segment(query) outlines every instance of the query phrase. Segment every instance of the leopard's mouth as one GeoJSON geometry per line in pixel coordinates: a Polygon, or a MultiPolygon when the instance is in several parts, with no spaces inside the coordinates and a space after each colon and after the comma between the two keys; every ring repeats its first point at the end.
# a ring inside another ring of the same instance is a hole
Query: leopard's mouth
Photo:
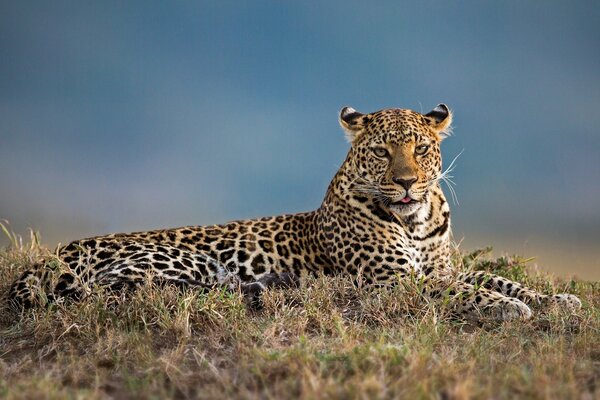
{"type": "Polygon", "coordinates": [[[399,207],[406,206],[415,203],[419,202],[408,195],[403,198],[399,200],[394,202],[390,202],[390,206],[394,206],[399,207]]]}
{"type": "Polygon", "coordinates": [[[393,201],[388,202],[388,209],[394,214],[400,216],[404,216],[412,214],[420,208],[423,201],[417,200],[409,195],[407,195],[399,200],[393,201]]]}

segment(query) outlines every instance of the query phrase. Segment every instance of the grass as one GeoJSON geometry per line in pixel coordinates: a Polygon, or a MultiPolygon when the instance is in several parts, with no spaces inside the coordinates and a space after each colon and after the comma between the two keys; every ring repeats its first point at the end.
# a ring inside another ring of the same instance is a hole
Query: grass
{"type": "Polygon", "coordinates": [[[264,295],[264,308],[258,312],[247,307],[241,295],[217,290],[205,294],[149,285],[127,296],[99,292],[80,303],[55,304],[48,309],[33,309],[20,316],[6,308],[5,295],[13,278],[50,250],[40,247],[35,235],[26,243],[15,235],[9,248],[0,251],[0,398],[307,398],[450,398],[454,399],[483,398],[600,398],[600,284],[596,282],[565,281],[529,271],[525,260],[517,257],[489,258],[487,250],[455,255],[457,268],[483,269],[522,281],[542,291],[568,291],[582,298],[585,307],[575,316],[554,309],[525,322],[471,324],[454,320],[418,296],[410,285],[370,293],[355,289],[348,278],[309,278],[301,289],[271,290],[264,295]]]}

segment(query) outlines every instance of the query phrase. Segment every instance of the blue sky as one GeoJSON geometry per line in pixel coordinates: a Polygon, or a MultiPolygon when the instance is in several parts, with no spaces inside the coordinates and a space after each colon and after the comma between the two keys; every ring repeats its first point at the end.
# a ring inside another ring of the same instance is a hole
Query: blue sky
{"type": "Polygon", "coordinates": [[[363,2],[120,2],[1,2],[0,13],[0,218],[8,219],[15,230],[25,234],[27,226],[40,230],[47,244],[108,232],[224,222],[233,219],[309,210],[319,206],[327,185],[349,148],[337,123],[337,112],[346,104],[366,113],[391,106],[426,111],[443,101],[455,111],[455,135],[443,144],[446,162],[464,149],[455,172],[460,205],[453,207],[455,237],[467,248],[491,243],[500,253],[516,251],[539,257],[539,264],[559,273],[600,278],[600,258],[596,247],[600,240],[600,139],[595,118],[600,107],[600,8],[596,2],[377,2],[368,6],[363,2]]]}

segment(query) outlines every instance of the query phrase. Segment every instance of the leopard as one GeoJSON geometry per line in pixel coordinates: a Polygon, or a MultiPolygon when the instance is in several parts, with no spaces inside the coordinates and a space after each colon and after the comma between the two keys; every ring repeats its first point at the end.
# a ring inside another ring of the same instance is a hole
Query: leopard
{"type": "Polygon", "coordinates": [[[22,273],[11,286],[9,294],[12,304],[23,310],[40,303],[40,293],[49,301],[84,298],[96,286],[112,290],[135,288],[149,280],[202,290],[210,290],[216,287],[235,288],[255,300],[269,287],[293,287],[301,284],[302,277],[327,275],[350,276],[357,288],[388,288],[415,281],[423,298],[450,309],[452,315],[463,319],[524,320],[531,318],[534,310],[554,305],[573,313],[581,307],[581,301],[573,294],[543,294],[504,277],[481,271],[462,271],[453,265],[450,208],[441,186],[444,173],[442,167],[441,142],[451,134],[453,114],[446,104],[440,104],[425,114],[407,109],[391,108],[363,114],[351,107],[341,108],[339,120],[350,146],[345,159],[331,181],[319,209],[309,212],[235,221],[219,225],[193,226],[128,233],[119,233],[76,240],[57,249],[55,262],[43,261],[22,273]]]}

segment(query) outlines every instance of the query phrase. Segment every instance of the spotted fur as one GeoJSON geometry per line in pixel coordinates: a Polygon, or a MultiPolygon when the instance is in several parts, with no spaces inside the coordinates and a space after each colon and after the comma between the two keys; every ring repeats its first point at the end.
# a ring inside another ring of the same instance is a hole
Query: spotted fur
{"type": "Polygon", "coordinates": [[[12,286],[10,296],[14,303],[22,307],[32,306],[43,292],[50,300],[63,296],[80,297],[88,293],[94,284],[114,288],[137,285],[150,279],[190,287],[208,289],[216,286],[239,287],[250,296],[257,296],[264,287],[275,285],[291,286],[297,284],[297,278],[307,274],[344,274],[352,276],[359,286],[390,286],[404,279],[416,279],[422,283],[424,295],[432,299],[444,297],[457,315],[468,318],[485,316],[501,319],[528,318],[533,314],[529,306],[556,303],[575,310],[581,305],[575,296],[565,294],[553,296],[543,295],[504,278],[479,272],[460,274],[452,269],[450,261],[450,209],[439,184],[442,168],[440,143],[449,133],[452,116],[446,105],[440,105],[427,114],[401,109],[388,109],[368,114],[346,107],[340,112],[340,122],[351,144],[347,157],[330,184],[321,207],[312,212],[231,222],[223,225],[199,226],[104,236],[75,241],[57,250],[60,263],[46,262],[23,274],[12,286]]]}

